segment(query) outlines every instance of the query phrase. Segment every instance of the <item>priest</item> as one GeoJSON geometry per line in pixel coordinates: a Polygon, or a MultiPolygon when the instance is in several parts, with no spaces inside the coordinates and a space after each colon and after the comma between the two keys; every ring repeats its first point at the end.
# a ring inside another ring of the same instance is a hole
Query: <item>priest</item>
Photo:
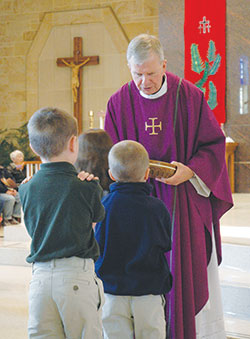
{"type": "Polygon", "coordinates": [[[225,334],[218,273],[218,266],[221,261],[221,242],[219,224],[220,217],[233,206],[225,159],[225,137],[207,103],[201,90],[189,82],[167,71],[162,45],[156,37],[142,33],[129,43],[127,54],[127,61],[133,80],[120,88],[108,101],[105,123],[105,128],[115,143],[126,139],[138,141],[147,149],[150,159],[171,162],[177,166],[177,172],[170,178],[150,179],[153,189],[153,194],[164,202],[172,215],[172,253],[167,257],[173,277],[173,288],[166,297],[166,311],[167,337],[173,339],[226,338],[225,334]]]}

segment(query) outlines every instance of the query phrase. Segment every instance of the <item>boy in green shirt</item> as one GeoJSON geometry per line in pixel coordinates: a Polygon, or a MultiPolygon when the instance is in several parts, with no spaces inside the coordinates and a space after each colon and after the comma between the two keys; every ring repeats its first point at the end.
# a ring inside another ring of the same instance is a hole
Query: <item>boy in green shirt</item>
{"type": "Polygon", "coordinates": [[[24,219],[27,230],[32,239],[30,253],[26,261],[33,264],[33,271],[29,294],[29,319],[28,326],[29,338],[37,337],[42,338],[82,338],[87,339],[102,338],[101,307],[103,296],[103,289],[101,281],[97,278],[94,272],[94,263],[99,255],[99,249],[94,236],[92,224],[102,220],[104,216],[104,209],[101,202],[102,189],[97,181],[82,181],[77,178],[77,173],[73,165],[76,160],[78,152],[77,125],[76,121],[70,114],[55,108],[43,108],[34,113],[28,124],[29,139],[31,148],[42,160],[41,169],[25,184],[20,186],[19,191],[24,213],[24,219]]]}

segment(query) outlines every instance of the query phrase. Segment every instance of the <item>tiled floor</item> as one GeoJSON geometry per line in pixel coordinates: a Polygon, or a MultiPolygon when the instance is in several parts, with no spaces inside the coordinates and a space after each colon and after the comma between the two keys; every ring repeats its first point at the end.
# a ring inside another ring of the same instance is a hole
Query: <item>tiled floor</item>
{"type": "Polygon", "coordinates": [[[0,268],[0,339],[27,339],[28,303],[27,304],[28,296],[28,291],[29,283],[31,276],[31,267],[13,266],[1,265],[0,268]]]}
{"type": "Polygon", "coordinates": [[[223,243],[222,246],[222,252],[223,260],[219,270],[222,293],[222,297],[225,317],[225,324],[227,333],[236,338],[250,338],[250,251],[250,194],[234,194],[234,198],[235,206],[226,214],[222,217],[221,224],[222,222],[221,231],[223,243]]]}
{"type": "MultiPolygon", "coordinates": [[[[8,236],[10,240],[6,240],[6,238],[0,238],[0,339],[27,339],[28,295],[29,282],[31,277],[31,267],[27,266],[13,265],[17,262],[23,262],[24,253],[28,251],[28,242],[25,234],[19,236],[22,240],[15,239],[8,236]]],[[[244,245],[250,246],[250,194],[234,194],[235,207],[222,218],[222,237],[225,244],[240,243],[244,242],[244,245]]],[[[249,323],[244,320],[238,320],[231,318],[227,324],[230,328],[230,334],[236,322],[238,334],[232,337],[243,338],[250,338],[250,336],[241,336],[241,326],[244,331],[244,326],[250,326],[250,321],[249,323]]],[[[231,274],[227,270],[222,277],[226,282],[227,277],[226,274],[229,274],[228,280],[232,278],[231,274]]],[[[250,312],[250,299],[249,301],[249,314],[250,312]]],[[[20,225],[18,232],[22,229],[20,225]]],[[[2,231],[0,228],[0,237],[2,231]]]]}

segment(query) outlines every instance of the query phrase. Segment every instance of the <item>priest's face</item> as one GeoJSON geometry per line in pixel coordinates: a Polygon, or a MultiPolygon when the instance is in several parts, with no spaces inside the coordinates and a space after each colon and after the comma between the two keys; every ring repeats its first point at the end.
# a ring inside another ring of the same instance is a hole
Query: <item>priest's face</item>
{"type": "Polygon", "coordinates": [[[159,57],[153,52],[148,59],[144,63],[140,64],[135,64],[133,61],[134,58],[132,57],[128,65],[134,82],[139,90],[148,95],[154,94],[161,88],[163,79],[166,69],[166,60],[160,61],[159,57]]]}

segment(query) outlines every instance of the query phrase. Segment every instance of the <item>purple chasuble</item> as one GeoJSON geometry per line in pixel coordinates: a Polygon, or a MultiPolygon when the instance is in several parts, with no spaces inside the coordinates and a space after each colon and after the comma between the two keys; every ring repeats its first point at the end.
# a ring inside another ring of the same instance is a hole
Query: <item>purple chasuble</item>
{"type": "MultiPolygon", "coordinates": [[[[126,84],[113,94],[108,102],[105,123],[105,129],[110,135],[114,143],[126,139],[138,141],[147,149],[150,159],[165,161],[178,161],[188,166],[199,176],[211,191],[209,199],[198,194],[192,184],[188,181],[177,186],[177,195],[171,259],[169,253],[166,254],[173,277],[173,288],[167,296],[167,322],[170,317],[171,329],[171,339],[192,339],[196,337],[195,326],[195,316],[202,308],[208,299],[207,266],[210,259],[212,248],[212,227],[214,227],[218,263],[221,263],[221,243],[219,225],[219,218],[233,205],[225,159],[225,138],[201,91],[191,83],[183,79],[180,88],[175,132],[173,126],[176,95],[179,77],[167,72],[167,93],[156,99],[148,99],[141,96],[135,84],[131,81],[131,92],[135,115],[133,111],[129,93],[128,84],[126,84]]],[[[174,187],[149,179],[154,188],[153,194],[164,201],[172,216],[174,187]]]]}

